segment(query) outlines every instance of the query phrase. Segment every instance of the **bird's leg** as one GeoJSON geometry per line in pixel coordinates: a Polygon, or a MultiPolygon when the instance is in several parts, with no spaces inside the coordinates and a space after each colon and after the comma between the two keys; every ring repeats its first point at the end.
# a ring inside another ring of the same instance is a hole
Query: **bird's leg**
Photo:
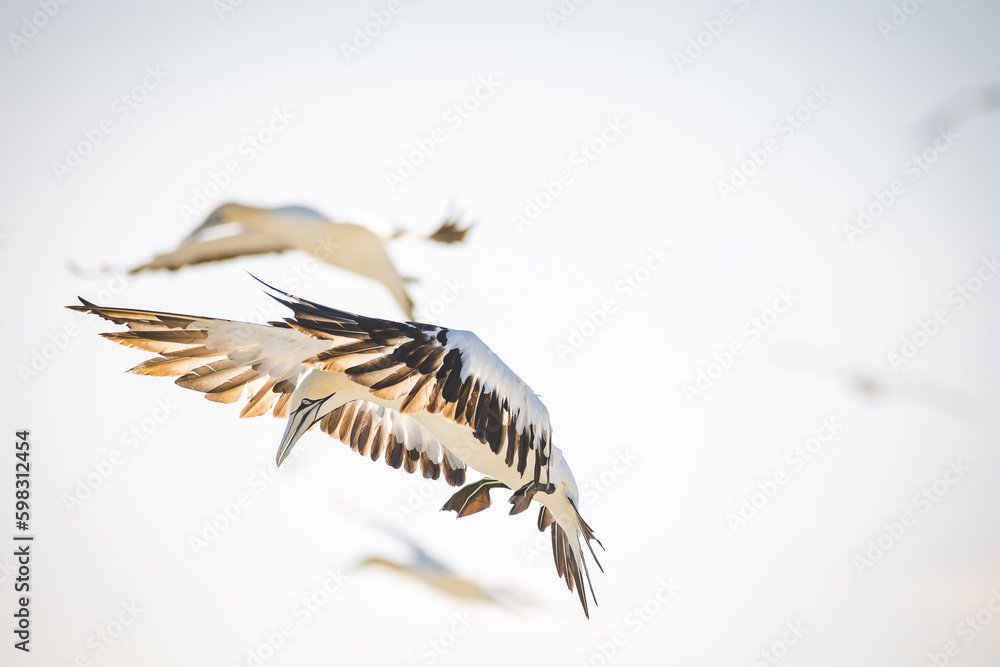
{"type": "Polygon", "coordinates": [[[451,510],[456,512],[459,518],[479,512],[491,506],[490,490],[497,487],[510,488],[503,483],[493,478],[484,478],[476,482],[466,485],[458,491],[442,506],[441,511],[451,510]]]}
{"type": "Polygon", "coordinates": [[[509,515],[514,515],[522,512],[527,509],[535,494],[539,492],[549,494],[555,492],[555,486],[552,482],[542,485],[535,481],[531,481],[514,492],[509,501],[512,505],[509,515]]]}

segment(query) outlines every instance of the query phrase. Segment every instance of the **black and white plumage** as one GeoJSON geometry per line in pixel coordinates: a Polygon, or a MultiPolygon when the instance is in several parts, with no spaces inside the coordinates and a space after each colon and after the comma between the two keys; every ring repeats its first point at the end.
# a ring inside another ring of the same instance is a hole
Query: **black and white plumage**
{"type": "Polygon", "coordinates": [[[101,335],[116,342],[160,354],[129,370],[138,374],[178,376],[177,385],[203,392],[209,400],[230,403],[249,397],[239,416],[254,417],[268,412],[289,419],[276,458],[280,466],[302,434],[318,423],[321,429],[372,460],[383,459],[391,466],[461,487],[469,467],[490,476],[461,488],[443,507],[463,517],[490,506],[490,491],[500,486],[513,490],[511,514],[522,512],[534,500],[541,504],[537,526],[542,531],[550,527],[556,571],[577,594],[587,617],[589,613],[584,578],[593,598],[580,535],[597,561],[590,543],[595,535],[576,509],[580,492],[562,452],[553,445],[548,412],[535,393],[471,332],[412,322],[402,323],[350,314],[275,290],[274,298],[292,310],[294,316],[263,325],[150,311],[102,307],[84,301],[72,310],[93,313],[129,329],[101,335]]]}
{"type": "MultiPolygon", "coordinates": [[[[213,210],[200,225],[174,249],[130,270],[134,273],[157,269],[177,270],[186,266],[247,256],[297,250],[307,252],[321,261],[382,283],[390,292],[407,317],[413,318],[413,303],[406,289],[406,280],[400,275],[388,253],[387,242],[406,234],[401,231],[385,237],[363,225],[345,222],[335,222],[313,209],[302,206],[267,208],[227,202],[213,210]]],[[[448,244],[463,241],[469,228],[460,228],[454,220],[448,219],[427,239],[448,244]]]]}

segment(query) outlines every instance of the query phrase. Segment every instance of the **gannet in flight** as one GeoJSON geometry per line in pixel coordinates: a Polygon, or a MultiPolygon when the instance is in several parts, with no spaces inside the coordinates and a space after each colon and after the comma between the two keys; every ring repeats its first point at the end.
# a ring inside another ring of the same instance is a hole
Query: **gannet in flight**
{"type": "Polygon", "coordinates": [[[490,507],[490,490],[499,487],[513,489],[511,515],[526,510],[533,499],[541,504],[536,527],[541,531],[550,528],[556,572],[578,596],[586,616],[590,617],[584,579],[596,604],[580,539],[581,534],[595,560],[592,530],[578,512],[579,490],[565,457],[553,444],[548,412],[535,393],[471,332],[412,322],[401,323],[357,315],[328,307],[270,288],[278,294],[271,296],[294,312],[282,321],[259,324],[160,312],[97,306],[80,298],[82,305],[68,308],[97,315],[129,330],[100,334],[118,343],[160,354],[130,369],[132,373],[179,377],[175,384],[205,393],[208,400],[230,403],[249,396],[240,417],[259,416],[273,407],[273,415],[289,420],[275,457],[280,466],[300,437],[315,424],[361,454],[434,480],[442,475],[451,486],[463,485],[467,467],[489,476],[459,489],[442,508],[463,517],[490,507]]]}
{"type": "MultiPolygon", "coordinates": [[[[130,270],[131,274],[147,270],[160,269],[176,270],[184,266],[245,256],[299,249],[322,261],[380,282],[388,288],[407,317],[413,318],[413,303],[405,288],[406,279],[400,276],[387,252],[386,241],[406,235],[398,232],[386,239],[363,225],[332,221],[313,209],[297,206],[263,208],[227,202],[213,210],[201,225],[185,238],[178,247],[130,270]]],[[[454,220],[448,219],[428,239],[447,244],[463,241],[468,229],[461,229],[454,220]]]]}

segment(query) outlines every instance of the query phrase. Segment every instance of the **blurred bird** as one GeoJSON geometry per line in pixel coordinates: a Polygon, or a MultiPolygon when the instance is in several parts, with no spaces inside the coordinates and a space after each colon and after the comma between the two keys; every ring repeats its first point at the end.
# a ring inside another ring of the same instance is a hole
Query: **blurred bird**
{"type": "Polygon", "coordinates": [[[420,580],[441,592],[453,597],[494,603],[498,601],[494,595],[472,580],[460,576],[437,560],[431,558],[415,544],[411,542],[407,544],[413,549],[414,560],[406,563],[379,556],[369,556],[359,563],[360,567],[375,565],[383,567],[420,580]]]}
{"type": "Polygon", "coordinates": [[[825,377],[872,401],[887,398],[891,398],[933,409],[954,418],[985,426],[989,423],[991,410],[979,400],[943,382],[908,373],[889,374],[884,371],[866,370],[849,361],[837,352],[808,344],[783,341],[763,348],[765,363],[825,377]]]}
{"type": "Polygon", "coordinates": [[[994,82],[966,88],[956,93],[933,112],[930,117],[928,125],[928,134],[932,135],[943,129],[951,128],[958,129],[974,116],[995,111],[1000,108],[1000,83],[994,82]]]}
{"type": "MultiPolygon", "coordinates": [[[[332,221],[313,209],[300,206],[265,208],[227,202],[214,209],[202,223],[172,251],[158,255],[151,261],[130,270],[131,274],[154,269],[176,270],[185,266],[251,255],[281,252],[288,250],[302,250],[327,263],[375,280],[386,286],[408,318],[413,320],[413,303],[405,288],[406,279],[401,277],[388,254],[386,245],[389,240],[411,235],[407,232],[396,232],[386,239],[363,225],[332,221]]],[[[456,220],[449,218],[427,239],[446,244],[458,243],[464,240],[469,228],[461,228],[456,220]]]]}
{"type": "MultiPolygon", "coordinates": [[[[513,601],[523,604],[530,604],[529,600],[522,594],[513,592],[505,588],[488,589],[468,578],[460,575],[438,558],[432,555],[411,536],[399,528],[387,524],[372,516],[359,516],[366,526],[375,527],[381,532],[404,544],[408,548],[409,556],[405,561],[374,555],[362,559],[357,565],[358,569],[370,566],[381,567],[418,580],[448,596],[469,600],[497,604],[507,601],[513,601]]],[[[357,515],[363,514],[352,509],[349,513],[357,515]]]]}
{"type": "Polygon", "coordinates": [[[442,474],[453,487],[464,484],[467,465],[489,476],[459,489],[442,508],[464,517],[491,506],[491,489],[511,488],[511,515],[525,511],[533,500],[541,503],[537,524],[540,531],[550,528],[556,570],[571,592],[575,589],[586,616],[590,617],[583,579],[594,596],[580,540],[581,534],[596,563],[591,541],[599,542],[578,511],[579,489],[563,453],[552,444],[548,411],[534,392],[473,333],[426,324],[396,322],[361,316],[323,306],[272,288],[272,297],[293,311],[294,316],[263,325],[159,312],[97,306],[83,300],[71,310],[93,313],[129,329],[101,335],[118,343],[161,354],[134,367],[132,373],[179,377],[176,384],[205,393],[209,401],[232,402],[249,395],[240,417],[260,416],[274,405],[273,414],[289,419],[275,459],[279,467],[300,437],[315,425],[360,453],[435,480],[442,474]]]}

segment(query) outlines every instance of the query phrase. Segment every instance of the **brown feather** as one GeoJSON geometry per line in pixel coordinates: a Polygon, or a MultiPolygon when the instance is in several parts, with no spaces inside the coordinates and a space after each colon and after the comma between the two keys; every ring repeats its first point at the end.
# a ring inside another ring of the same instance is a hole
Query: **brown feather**
{"type": "MultiPolygon", "coordinates": [[[[399,365],[399,368],[391,374],[370,385],[370,388],[375,392],[393,387],[402,381],[417,373],[416,369],[410,368],[404,365],[399,365]]],[[[401,390],[396,396],[402,394],[401,390]]],[[[401,386],[400,390],[404,389],[401,386]]]]}
{"type": "Polygon", "coordinates": [[[291,397],[291,392],[281,393],[274,406],[272,413],[275,417],[287,419],[289,414],[289,400],[291,397]]]}
{"type": "Polygon", "coordinates": [[[231,388],[225,391],[219,391],[213,390],[205,393],[205,398],[210,401],[222,403],[232,403],[240,399],[244,392],[244,386],[242,383],[241,385],[231,388]]]}
{"type": "Polygon", "coordinates": [[[472,426],[474,423],[475,412],[481,391],[481,386],[478,380],[476,380],[468,396],[465,409],[463,413],[456,412],[456,421],[461,418],[463,422],[472,426]]]}
{"type": "Polygon", "coordinates": [[[203,365],[212,359],[219,360],[226,358],[215,355],[209,357],[172,358],[156,357],[143,362],[131,368],[127,372],[141,375],[160,376],[177,376],[186,374],[203,365]]]}
{"type": "Polygon", "coordinates": [[[208,391],[220,385],[239,374],[243,369],[227,358],[203,365],[177,379],[175,383],[183,387],[200,391],[208,391]]]}
{"type": "Polygon", "coordinates": [[[260,416],[266,413],[272,405],[274,401],[274,396],[272,389],[276,382],[275,378],[271,378],[264,382],[243,408],[240,414],[240,418],[246,418],[260,416]]]}
{"type": "Polygon", "coordinates": [[[420,452],[414,449],[412,450],[405,450],[404,463],[404,470],[409,473],[414,473],[418,468],[420,457],[420,452]]]}
{"type": "Polygon", "coordinates": [[[424,409],[427,405],[428,393],[425,388],[434,376],[426,375],[420,378],[400,405],[399,410],[403,414],[418,412],[424,409]]]}

